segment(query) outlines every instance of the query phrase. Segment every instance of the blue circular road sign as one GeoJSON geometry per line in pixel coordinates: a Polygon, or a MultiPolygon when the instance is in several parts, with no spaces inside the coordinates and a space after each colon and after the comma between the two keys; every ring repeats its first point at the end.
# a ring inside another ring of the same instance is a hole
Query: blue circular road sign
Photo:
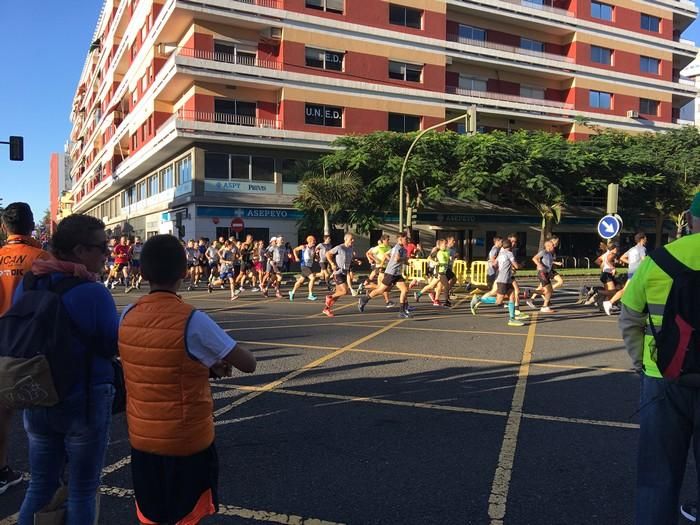
{"type": "Polygon", "coordinates": [[[613,215],[605,215],[599,222],[597,228],[598,233],[602,238],[606,239],[610,239],[616,237],[619,233],[621,229],[622,225],[621,220],[617,216],[613,215]]]}

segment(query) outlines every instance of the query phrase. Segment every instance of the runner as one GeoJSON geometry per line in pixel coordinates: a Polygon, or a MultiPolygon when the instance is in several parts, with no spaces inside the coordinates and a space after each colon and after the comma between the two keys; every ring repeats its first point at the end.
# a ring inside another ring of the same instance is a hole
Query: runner
{"type": "MultiPolygon", "coordinates": [[[[456,240],[454,236],[448,236],[446,246],[449,256],[448,264],[445,273],[447,281],[446,298],[444,304],[445,308],[453,306],[450,300],[451,295],[451,291],[456,281],[456,276],[453,271],[453,266],[454,262],[457,258],[456,240]]],[[[467,291],[469,291],[470,287],[467,283],[467,291]]]]}
{"type": "Polygon", "coordinates": [[[193,284],[195,280],[196,271],[197,263],[197,251],[194,240],[189,240],[185,249],[186,254],[187,268],[187,275],[188,275],[190,284],[189,284],[187,289],[188,291],[192,290],[193,284]]]}
{"type": "MultiPolygon", "coordinates": [[[[371,271],[366,280],[358,286],[357,293],[361,294],[365,288],[369,290],[375,289],[381,285],[380,283],[383,277],[384,271],[388,261],[387,257],[392,248],[390,245],[390,235],[384,234],[379,240],[377,246],[371,248],[366,252],[366,256],[370,265],[371,271]]],[[[385,306],[388,308],[395,306],[394,302],[390,301],[388,292],[384,292],[385,306]]]]}
{"type": "Polygon", "coordinates": [[[550,308],[550,303],[553,292],[553,287],[552,282],[553,278],[554,250],[554,246],[553,241],[549,240],[544,243],[544,249],[537,253],[532,259],[536,266],[537,270],[537,274],[540,284],[526,301],[529,306],[534,309],[537,308],[534,302],[536,295],[542,295],[544,299],[544,303],[540,310],[543,313],[554,313],[554,310],[550,308]]]}
{"type": "Polygon", "coordinates": [[[275,289],[277,298],[282,298],[280,287],[284,265],[287,258],[287,251],[284,238],[280,236],[272,246],[270,262],[270,268],[269,277],[272,282],[271,284],[275,289]]]}
{"type": "Polygon", "coordinates": [[[347,278],[355,252],[353,247],[354,241],[354,236],[347,232],[344,237],[344,243],[333,248],[326,253],[326,258],[330,265],[336,286],[335,293],[327,295],[325,301],[325,307],[322,312],[329,317],[334,317],[332,310],[333,305],[341,297],[348,294],[347,278]]]}
{"type": "Polygon", "coordinates": [[[325,283],[328,291],[332,290],[330,281],[331,273],[329,270],[330,264],[326,257],[327,252],[332,248],[331,239],[331,235],[324,235],[324,242],[317,245],[316,251],[318,259],[320,263],[320,274],[321,278],[325,283]]]}
{"type": "Polygon", "coordinates": [[[647,238],[644,233],[637,233],[635,236],[635,246],[630,249],[620,257],[620,261],[628,265],[627,279],[622,289],[618,290],[609,300],[603,302],[603,309],[607,315],[611,315],[613,306],[623,297],[625,290],[637,269],[646,255],[646,248],[647,238]]]}
{"type": "MultiPolygon", "coordinates": [[[[606,252],[601,255],[596,261],[600,264],[601,272],[600,279],[603,284],[608,296],[611,297],[616,294],[617,286],[615,279],[616,270],[615,267],[615,263],[619,247],[616,243],[610,243],[606,252]]],[[[612,303],[609,299],[603,302],[603,307],[607,315],[612,315],[612,303]]]]}
{"type": "MultiPolygon", "coordinates": [[[[515,289],[513,285],[513,269],[517,270],[519,267],[511,250],[511,241],[507,239],[503,241],[497,260],[498,264],[498,271],[496,279],[497,288],[497,293],[496,297],[482,297],[477,300],[485,304],[493,304],[500,306],[506,297],[508,300],[507,306],[508,310],[508,326],[524,326],[523,320],[530,317],[525,314],[518,314],[515,303],[515,289]]],[[[476,309],[472,310],[475,314],[476,309]]]]}
{"type": "Polygon", "coordinates": [[[428,293],[432,301],[433,306],[443,306],[439,299],[443,290],[447,290],[448,284],[448,280],[446,275],[449,262],[449,252],[447,248],[447,239],[438,239],[435,246],[428,257],[433,274],[429,282],[419,291],[414,293],[415,301],[419,302],[422,295],[428,293]]]}
{"type": "Polygon", "coordinates": [[[247,234],[245,241],[240,247],[240,255],[241,265],[240,274],[238,278],[239,293],[243,292],[246,278],[250,278],[253,268],[253,260],[254,240],[252,234],[247,234]]]}
{"type": "Polygon", "coordinates": [[[122,236],[119,243],[115,246],[113,251],[114,259],[113,279],[110,284],[112,290],[116,286],[117,282],[125,287],[125,292],[129,285],[129,272],[130,250],[127,237],[122,236]]]}
{"type": "Polygon", "coordinates": [[[406,247],[406,233],[401,233],[397,235],[397,243],[386,258],[387,262],[386,268],[383,273],[383,278],[380,285],[376,289],[371,291],[368,295],[359,297],[358,308],[360,312],[364,312],[366,305],[372,298],[388,292],[395,285],[399,288],[400,294],[400,306],[399,318],[409,318],[410,315],[407,298],[408,289],[402,274],[402,266],[407,263],[408,257],[406,247]]]}
{"type": "MultiPolygon", "coordinates": [[[[217,242],[212,242],[207,248],[205,254],[207,260],[209,276],[207,280],[208,284],[208,289],[210,284],[219,274],[219,269],[220,257],[219,253],[222,248],[218,249],[216,246],[217,242]]],[[[223,246],[226,246],[226,242],[224,242],[223,246]]],[[[229,249],[231,245],[229,241],[229,249]]]]}
{"type": "Polygon", "coordinates": [[[134,243],[130,247],[129,255],[131,259],[130,286],[126,289],[126,293],[128,293],[135,288],[140,289],[142,278],[140,267],[140,259],[143,246],[141,239],[142,238],[136,235],[134,243]]]}
{"type": "Polygon", "coordinates": [[[218,278],[213,278],[209,280],[207,287],[209,294],[213,293],[213,287],[218,286],[224,288],[227,281],[230,289],[230,300],[233,301],[239,298],[236,288],[236,282],[234,269],[234,265],[236,258],[235,247],[232,242],[227,240],[221,249],[217,253],[217,258],[222,262],[218,272],[218,278]]]}
{"type": "Polygon", "coordinates": [[[288,292],[290,301],[294,301],[294,296],[299,287],[304,283],[307,278],[309,279],[308,295],[307,299],[311,301],[317,300],[317,298],[313,293],[314,283],[316,276],[312,270],[314,262],[316,250],[316,240],[313,235],[309,235],[306,240],[306,244],[298,245],[293,251],[293,255],[296,260],[300,261],[300,275],[298,276],[292,291],[288,292]]]}
{"type": "MultiPolygon", "coordinates": [[[[487,286],[490,290],[481,296],[482,299],[496,296],[497,292],[496,278],[498,265],[497,259],[504,240],[499,236],[495,236],[492,240],[493,244],[489,252],[487,260],[487,286]]],[[[476,315],[476,311],[481,303],[478,295],[474,295],[471,300],[470,304],[470,308],[472,315],[476,315]]]]}

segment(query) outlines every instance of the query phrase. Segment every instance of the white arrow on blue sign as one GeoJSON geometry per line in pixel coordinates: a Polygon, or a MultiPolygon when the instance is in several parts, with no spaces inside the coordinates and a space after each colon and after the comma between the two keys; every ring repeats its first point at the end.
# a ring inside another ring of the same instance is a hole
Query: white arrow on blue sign
{"type": "Polygon", "coordinates": [[[605,215],[599,222],[597,228],[598,233],[602,238],[606,239],[610,239],[616,237],[621,230],[622,224],[620,220],[617,216],[611,215],[605,215]]]}

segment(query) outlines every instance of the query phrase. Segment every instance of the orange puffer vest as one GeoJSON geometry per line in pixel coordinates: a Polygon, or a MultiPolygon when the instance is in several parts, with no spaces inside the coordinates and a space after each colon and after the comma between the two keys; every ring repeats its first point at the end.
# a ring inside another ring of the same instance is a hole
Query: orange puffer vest
{"type": "Polygon", "coordinates": [[[119,350],[123,365],[127,396],[126,414],[131,445],[137,450],[160,455],[179,456],[191,455],[206,449],[214,441],[213,404],[209,382],[209,369],[188,355],[185,336],[188,322],[194,310],[192,306],[185,304],[179,296],[166,292],[155,292],[143,297],[126,313],[119,330],[119,350]]]}

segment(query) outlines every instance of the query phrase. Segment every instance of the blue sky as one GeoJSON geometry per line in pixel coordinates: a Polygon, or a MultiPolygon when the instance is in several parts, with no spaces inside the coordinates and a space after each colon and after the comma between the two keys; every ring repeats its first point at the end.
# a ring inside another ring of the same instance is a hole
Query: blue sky
{"type": "MultiPolygon", "coordinates": [[[[94,31],[102,0],[24,0],[20,1],[0,0],[0,63],[2,70],[0,85],[0,140],[6,140],[11,135],[25,136],[25,160],[21,162],[9,162],[7,146],[0,144],[0,196],[5,204],[18,200],[29,202],[38,221],[48,206],[49,157],[52,152],[61,151],[70,131],[69,114],[73,96],[94,31]]],[[[683,37],[700,43],[700,22],[695,22],[683,37]]]]}

